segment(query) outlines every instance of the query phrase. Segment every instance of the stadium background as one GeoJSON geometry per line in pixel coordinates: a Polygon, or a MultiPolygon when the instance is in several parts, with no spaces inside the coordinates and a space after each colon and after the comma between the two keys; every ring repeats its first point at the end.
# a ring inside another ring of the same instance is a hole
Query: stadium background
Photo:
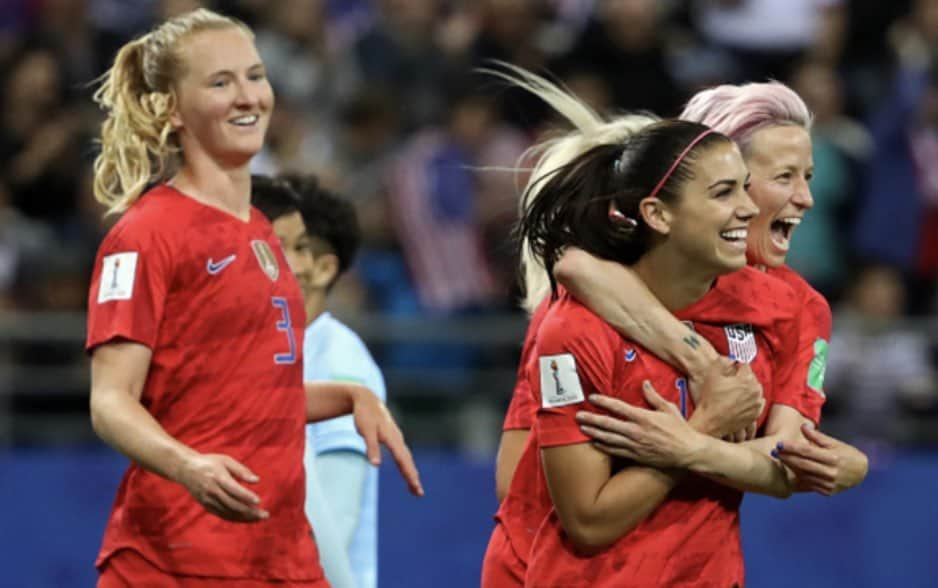
{"type": "MultiPolygon", "coordinates": [[[[221,0],[202,4],[240,17],[252,25],[279,99],[266,150],[255,161],[256,172],[311,171],[357,204],[366,244],[353,271],[336,289],[332,309],[362,333],[387,375],[390,402],[417,454],[429,496],[420,501],[408,497],[392,468],[381,468],[380,584],[385,587],[475,587],[494,508],[493,458],[502,414],[510,396],[525,320],[516,308],[515,255],[509,236],[522,176],[490,169],[513,165],[526,146],[552,128],[548,110],[524,95],[471,72],[495,58],[554,75],[600,111],[642,108],[673,116],[692,92],[715,83],[777,78],[791,84],[816,112],[814,209],[800,228],[789,258],[792,266],[828,296],[836,312],[824,428],[863,447],[873,459],[870,476],[860,488],[834,498],[799,496],[784,502],[749,496],[744,504],[743,525],[750,586],[935,586],[938,578],[938,408],[938,171],[938,0],[274,0],[221,0]]],[[[124,461],[94,438],[87,416],[88,363],[82,352],[87,281],[96,245],[109,224],[91,198],[92,139],[100,122],[87,83],[103,71],[119,45],[164,17],[200,3],[179,0],[0,0],[0,434],[0,585],[30,587],[90,586],[94,582],[93,560],[124,461]]]]}

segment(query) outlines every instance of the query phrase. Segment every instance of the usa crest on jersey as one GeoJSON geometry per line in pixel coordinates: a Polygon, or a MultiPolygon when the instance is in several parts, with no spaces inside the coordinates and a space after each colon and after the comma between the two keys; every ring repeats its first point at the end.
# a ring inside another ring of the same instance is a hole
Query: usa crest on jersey
{"type": "Polygon", "coordinates": [[[262,240],[251,240],[251,247],[258,261],[261,268],[271,281],[276,281],[279,276],[279,266],[276,257],[268,243],[262,240]]]}
{"type": "Polygon", "coordinates": [[[755,358],[758,351],[755,338],[754,330],[751,324],[746,324],[740,323],[727,326],[724,329],[727,338],[729,353],[742,363],[751,363],[755,358]]]}

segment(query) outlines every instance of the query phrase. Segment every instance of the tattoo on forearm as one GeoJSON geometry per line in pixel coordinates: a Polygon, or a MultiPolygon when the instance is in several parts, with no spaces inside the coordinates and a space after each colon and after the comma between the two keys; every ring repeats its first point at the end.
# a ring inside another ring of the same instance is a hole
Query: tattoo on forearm
{"type": "Polygon", "coordinates": [[[696,336],[688,335],[683,338],[683,341],[693,349],[697,349],[700,345],[700,343],[696,336]]]}

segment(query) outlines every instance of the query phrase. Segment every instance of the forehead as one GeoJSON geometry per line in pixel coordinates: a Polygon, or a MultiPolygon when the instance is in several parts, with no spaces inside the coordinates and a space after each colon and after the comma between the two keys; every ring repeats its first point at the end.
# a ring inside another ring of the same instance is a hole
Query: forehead
{"type": "Polygon", "coordinates": [[[809,134],[803,127],[792,125],[779,125],[761,129],[753,134],[748,151],[750,163],[782,167],[786,166],[807,167],[813,164],[811,139],[809,134]]]}
{"type": "Polygon", "coordinates": [[[272,224],[275,232],[280,239],[298,239],[305,235],[305,226],[300,212],[295,211],[277,218],[272,224]]]}
{"type": "Polygon", "coordinates": [[[697,156],[692,168],[695,182],[707,186],[722,180],[742,180],[748,172],[739,149],[734,143],[727,141],[722,141],[706,149],[697,156]]]}
{"type": "Polygon", "coordinates": [[[252,38],[237,25],[218,29],[205,30],[192,34],[181,41],[179,51],[187,73],[195,76],[200,77],[222,70],[240,71],[251,67],[261,61],[252,38]]]}

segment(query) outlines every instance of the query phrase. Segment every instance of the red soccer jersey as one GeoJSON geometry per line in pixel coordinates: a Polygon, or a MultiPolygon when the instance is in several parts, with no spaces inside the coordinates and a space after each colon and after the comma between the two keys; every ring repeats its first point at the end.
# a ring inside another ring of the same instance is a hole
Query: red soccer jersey
{"type": "MultiPolygon", "coordinates": [[[[577,410],[596,410],[590,404],[578,401],[597,391],[645,407],[640,383],[647,378],[663,396],[678,405],[688,418],[694,409],[684,379],[666,363],[618,335],[610,326],[571,298],[563,298],[551,307],[538,335],[537,350],[540,366],[533,386],[542,403],[532,439],[524,457],[534,459],[537,481],[524,488],[536,498],[548,497],[547,509],[530,498],[515,503],[527,506],[526,512],[515,512],[513,539],[528,539],[529,567],[526,580],[528,586],[599,586],[644,585],[730,586],[743,581],[743,563],[739,538],[738,509],[743,493],[694,476],[673,490],[665,502],[631,532],[599,554],[589,558],[580,557],[569,542],[551,506],[539,460],[539,448],[588,442],[573,418],[577,410]],[[571,362],[581,395],[566,381],[567,398],[556,391],[563,383],[564,362],[571,362]],[[532,543],[529,532],[539,514],[542,520],[532,543]],[[541,384],[548,386],[547,399],[541,393],[541,384]]],[[[794,360],[792,337],[795,325],[792,293],[773,279],[750,269],[721,278],[714,289],[691,307],[678,313],[724,354],[731,350],[741,359],[748,362],[764,387],[768,402],[786,387],[794,360]]],[[[520,488],[521,464],[515,476],[520,488]]],[[[516,489],[514,480],[507,502],[516,489]]]]}
{"type": "MultiPolygon", "coordinates": [[[[794,366],[793,345],[794,335],[791,317],[794,293],[783,284],[751,268],[720,278],[715,288],[697,303],[678,313],[678,317],[688,321],[724,355],[734,351],[744,359],[747,352],[746,328],[741,324],[732,329],[727,325],[740,322],[758,327],[766,349],[762,355],[762,361],[752,363],[752,367],[763,384],[768,406],[775,396],[790,397],[800,389],[789,375],[794,366]],[[768,369],[770,362],[778,368],[768,369]],[[733,337],[732,350],[730,342],[731,333],[733,337]]],[[[550,497],[543,479],[536,436],[531,435],[516,468],[508,493],[496,512],[496,519],[502,526],[515,553],[526,563],[536,531],[552,507],[550,497]]],[[[529,384],[522,389],[530,395],[527,404],[536,411],[541,405],[539,384],[538,353],[532,353],[527,363],[526,375],[529,384]]],[[[548,313],[542,304],[535,319],[540,323],[548,313]]],[[[529,328],[528,341],[537,336],[529,328]]],[[[677,383],[671,383],[669,390],[677,383]]]]}
{"type": "Polygon", "coordinates": [[[537,332],[549,306],[550,298],[546,298],[538,306],[530,319],[523,346],[517,373],[516,384],[503,426],[503,431],[525,429],[531,429],[533,425],[538,402],[532,395],[531,388],[526,372],[530,361],[537,356],[534,352],[537,332]]]}
{"type": "Polygon", "coordinates": [[[104,239],[98,253],[89,296],[87,350],[122,339],[147,345],[153,353],[141,403],[171,436],[200,452],[227,454],[247,466],[261,478],[249,488],[258,494],[271,518],[252,524],[230,523],[210,514],[182,487],[132,463],[122,479],[97,561],[99,568],[117,550],[132,549],[169,574],[289,580],[324,580],[304,510],[305,478],[303,466],[305,410],[301,354],[305,313],[301,294],[269,222],[254,208],[249,223],[205,205],[167,186],[157,186],[131,207],[104,239]]]}
{"type": "Polygon", "coordinates": [[[787,266],[767,269],[768,274],[786,283],[794,292],[799,303],[798,338],[797,361],[793,378],[800,384],[791,399],[779,399],[778,401],[794,408],[817,425],[820,424],[822,407],[826,399],[823,387],[823,383],[832,328],[832,314],[828,301],[799,275],[787,266]]]}

